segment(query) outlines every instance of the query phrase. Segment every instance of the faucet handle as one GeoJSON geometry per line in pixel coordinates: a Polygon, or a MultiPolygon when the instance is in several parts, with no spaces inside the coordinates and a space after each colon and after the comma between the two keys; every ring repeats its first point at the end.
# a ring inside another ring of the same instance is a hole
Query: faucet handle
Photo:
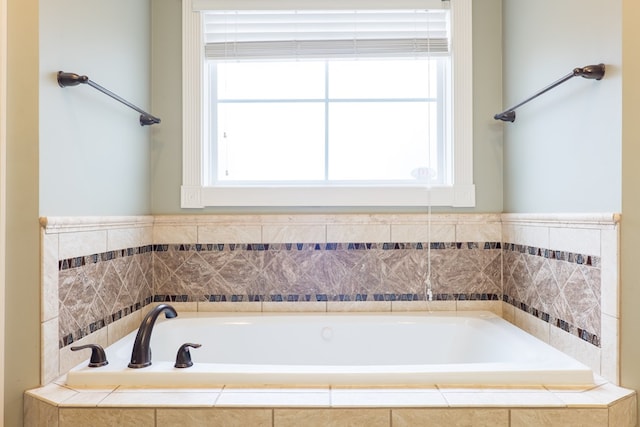
{"type": "Polygon", "coordinates": [[[189,348],[200,348],[202,344],[190,343],[184,343],[179,349],[177,353],[176,360],[174,367],[179,368],[186,368],[192,366],[193,364],[190,353],[189,348]]]}
{"type": "Polygon", "coordinates": [[[92,352],[89,365],[88,366],[93,368],[95,367],[99,367],[107,365],[108,363],[105,352],[101,346],[97,344],[88,344],[86,345],[70,347],[70,351],[77,351],[88,348],[92,349],[92,352]]]}

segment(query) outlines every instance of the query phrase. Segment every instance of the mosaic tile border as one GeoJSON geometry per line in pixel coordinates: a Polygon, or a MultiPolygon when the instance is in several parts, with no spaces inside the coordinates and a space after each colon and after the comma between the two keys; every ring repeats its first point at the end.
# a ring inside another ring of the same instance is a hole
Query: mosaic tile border
{"type": "Polygon", "coordinates": [[[504,251],[517,252],[530,255],[535,256],[582,265],[592,266],[598,268],[601,266],[601,257],[596,256],[565,251],[561,251],[531,246],[504,242],[502,246],[504,251]]]}
{"type": "MultiPolygon", "coordinates": [[[[166,251],[171,245],[182,251],[258,251],[281,250],[295,251],[342,250],[402,250],[411,249],[416,250],[473,249],[499,249],[591,266],[600,267],[601,261],[600,257],[589,255],[541,248],[510,243],[492,242],[419,242],[413,243],[391,242],[371,243],[352,242],[348,243],[290,243],[268,244],[154,244],[59,260],[58,265],[59,271],[112,260],[117,258],[149,253],[166,251]]],[[[200,298],[194,298],[187,295],[155,295],[92,323],[83,328],[65,336],[59,340],[59,347],[62,348],[136,311],[153,302],[189,302],[198,301],[221,302],[290,302],[335,301],[361,302],[370,301],[420,301],[418,294],[376,294],[338,295],[333,296],[325,294],[311,295],[233,295],[229,298],[224,295],[204,295],[200,298]]],[[[595,346],[600,347],[600,337],[596,334],[576,327],[561,319],[557,319],[550,315],[516,300],[507,295],[489,294],[434,294],[433,301],[504,301],[515,307],[580,338],[595,346]]]]}
{"type": "MultiPolygon", "coordinates": [[[[309,295],[311,294],[300,295],[296,294],[292,295],[284,295],[280,294],[268,295],[233,295],[229,298],[225,295],[205,295],[204,300],[186,295],[155,295],[152,302],[199,302],[203,301],[210,302],[310,302],[361,302],[382,301],[386,302],[393,301],[422,301],[417,294],[376,294],[371,295],[367,294],[358,294],[354,297],[343,294],[333,296],[325,294],[309,295]]],[[[433,301],[501,301],[501,295],[494,294],[433,294],[433,301]]]]}
{"type": "Polygon", "coordinates": [[[143,246],[135,247],[118,250],[114,250],[97,254],[88,255],[86,256],[76,257],[59,260],[58,265],[58,270],[61,271],[81,267],[90,264],[97,264],[95,263],[110,261],[115,259],[153,252],[153,245],[145,245],[143,246]]]}
{"type": "Polygon", "coordinates": [[[412,242],[407,243],[403,242],[371,242],[367,243],[361,242],[351,242],[349,243],[278,243],[274,244],[264,243],[257,244],[253,243],[235,244],[222,243],[214,244],[157,244],[153,245],[153,252],[160,252],[167,251],[169,247],[173,247],[180,251],[188,251],[192,250],[201,251],[267,251],[271,250],[304,251],[312,250],[316,251],[347,250],[423,250],[430,249],[435,250],[458,249],[501,249],[503,245],[499,242],[412,242]]]}

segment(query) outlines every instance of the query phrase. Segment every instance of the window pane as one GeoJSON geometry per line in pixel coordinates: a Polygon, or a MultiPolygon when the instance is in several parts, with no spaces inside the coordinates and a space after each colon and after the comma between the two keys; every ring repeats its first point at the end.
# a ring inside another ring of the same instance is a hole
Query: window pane
{"type": "Polygon", "coordinates": [[[333,99],[412,98],[428,98],[437,96],[437,60],[360,60],[358,61],[333,61],[329,63],[329,97],[333,99]]]}
{"type": "Polygon", "coordinates": [[[253,62],[217,63],[218,98],[222,100],[229,99],[323,99],[325,95],[325,84],[324,80],[325,68],[325,62],[296,62],[253,62]]]}
{"type": "Polygon", "coordinates": [[[436,108],[433,104],[416,102],[372,103],[332,103],[329,108],[329,180],[415,180],[415,170],[422,168],[434,168],[438,165],[434,158],[430,165],[430,140],[434,141],[436,129],[436,108]]]}
{"type": "Polygon", "coordinates": [[[242,180],[256,181],[291,180],[324,180],[325,137],[324,132],[324,103],[254,103],[218,104],[218,162],[217,179],[221,181],[242,180]]]}

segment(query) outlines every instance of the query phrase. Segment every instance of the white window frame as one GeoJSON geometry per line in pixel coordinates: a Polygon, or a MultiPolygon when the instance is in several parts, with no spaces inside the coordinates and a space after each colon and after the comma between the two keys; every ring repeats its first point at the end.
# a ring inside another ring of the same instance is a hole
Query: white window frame
{"type": "Polygon", "coordinates": [[[205,121],[209,113],[206,107],[207,74],[204,65],[202,25],[202,10],[219,9],[237,9],[240,2],[248,9],[264,9],[270,6],[279,9],[309,7],[315,2],[317,9],[357,9],[414,8],[424,7],[425,0],[254,0],[183,0],[183,51],[182,56],[183,100],[183,182],[181,188],[181,208],[200,208],[218,206],[425,206],[475,207],[475,186],[473,182],[472,46],[472,0],[451,0],[452,68],[452,112],[453,118],[451,150],[452,162],[452,184],[435,186],[310,186],[273,186],[269,187],[209,186],[209,138],[205,121]]]}

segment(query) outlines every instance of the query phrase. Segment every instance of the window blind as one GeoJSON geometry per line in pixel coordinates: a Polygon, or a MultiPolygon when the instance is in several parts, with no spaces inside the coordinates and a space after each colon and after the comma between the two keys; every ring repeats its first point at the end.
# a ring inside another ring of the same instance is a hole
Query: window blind
{"type": "Polygon", "coordinates": [[[401,57],[405,56],[416,57],[432,55],[448,55],[450,42],[449,31],[449,9],[415,10],[267,10],[261,11],[239,10],[220,10],[203,12],[205,55],[206,59],[223,60],[297,58],[401,57]]]}

